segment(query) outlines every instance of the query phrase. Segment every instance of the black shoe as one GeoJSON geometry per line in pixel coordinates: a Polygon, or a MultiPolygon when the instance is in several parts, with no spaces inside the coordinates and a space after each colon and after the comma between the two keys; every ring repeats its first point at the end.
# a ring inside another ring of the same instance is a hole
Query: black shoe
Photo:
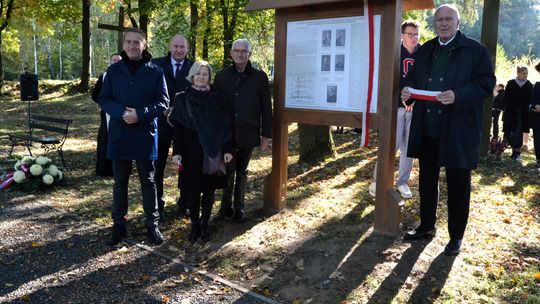
{"type": "Polygon", "coordinates": [[[411,231],[407,232],[403,235],[404,240],[415,240],[423,238],[432,238],[435,236],[436,232],[436,228],[430,229],[423,229],[419,227],[418,229],[411,231]]]}
{"type": "Polygon", "coordinates": [[[211,234],[210,229],[208,224],[201,224],[201,239],[203,242],[207,242],[210,240],[211,234]]]}
{"type": "Polygon", "coordinates": [[[127,230],[124,226],[113,224],[112,230],[112,234],[111,239],[108,243],[108,245],[113,246],[117,245],[117,244],[121,243],[126,236],[127,234],[127,230]]]}
{"type": "Polygon", "coordinates": [[[459,254],[462,241],[461,239],[457,240],[451,239],[447,245],[445,246],[444,253],[447,256],[455,256],[459,254]]]}
{"type": "Polygon", "coordinates": [[[147,235],[149,242],[155,245],[159,245],[163,243],[165,240],[164,236],[163,236],[158,227],[154,227],[152,228],[148,228],[147,235]]]}
{"type": "Polygon", "coordinates": [[[234,215],[234,220],[238,223],[244,223],[245,221],[245,217],[244,210],[240,209],[236,209],[234,215]]]}
{"type": "Polygon", "coordinates": [[[166,223],[166,216],[164,211],[160,211],[159,214],[159,221],[158,221],[160,225],[165,225],[166,223]]]}
{"type": "Polygon", "coordinates": [[[197,240],[200,235],[201,235],[200,228],[199,226],[193,226],[192,224],[192,228],[189,236],[188,239],[191,244],[194,244],[197,240]]]}
{"type": "Polygon", "coordinates": [[[234,213],[233,209],[229,207],[230,208],[220,209],[217,215],[213,218],[213,222],[217,222],[222,221],[227,217],[232,217],[234,213]]]}

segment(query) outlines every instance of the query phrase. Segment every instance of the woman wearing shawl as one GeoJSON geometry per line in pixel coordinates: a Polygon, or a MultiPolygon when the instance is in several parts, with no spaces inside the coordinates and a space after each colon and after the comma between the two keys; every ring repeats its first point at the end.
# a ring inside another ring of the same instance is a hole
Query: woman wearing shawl
{"type": "Polygon", "coordinates": [[[529,128],[527,119],[529,104],[533,87],[530,81],[527,80],[528,75],[528,71],[525,66],[519,65],[517,68],[517,77],[509,81],[506,86],[504,101],[503,124],[504,139],[512,148],[512,152],[511,159],[516,160],[521,160],[521,149],[523,145],[523,133],[529,134],[529,128]]]}
{"type": "Polygon", "coordinates": [[[192,244],[200,237],[203,241],[209,241],[210,233],[208,225],[214,201],[214,195],[215,189],[224,187],[227,182],[224,165],[232,160],[233,145],[231,139],[231,128],[224,103],[220,94],[210,86],[212,75],[212,70],[206,61],[196,61],[190,69],[187,79],[192,85],[183,92],[176,94],[174,108],[169,118],[173,126],[173,162],[179,165],[179,177],[178,186],[186,197],[187,202],[190,207],[190,217],[192,228],[189,239],[192,244]]]}

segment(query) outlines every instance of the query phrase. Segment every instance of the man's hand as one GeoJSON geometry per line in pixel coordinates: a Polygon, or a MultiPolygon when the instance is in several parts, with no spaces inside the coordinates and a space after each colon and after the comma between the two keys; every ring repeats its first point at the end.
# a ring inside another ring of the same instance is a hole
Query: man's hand
{"type": "Polygon", "coordinates": [[[442,92],[436,96],[437,100],[443,104],[443,105],[447,105],[452,104],[455,102],[455,96],[453,91],[452,90],[449,90],[442,92]]]}
{"type": "Polygon", "coordinates": [[[135,108],[126,107],[123,116],[122,115],[123,119],[127,124],[134,124],[138,122],[138,116],[135,108]]]}
{"type": "Polygon", "coordinates": [[[412,104],[408,105],[404,102],[403,103],[404,107],[407,113],[408,112],[412,112],[414,105],[414,101],[412,104]]]}
{"type": "Polygon", "coordinates": [[[230,153],[225,153],[223,156],[224,159],[224,163],[228,163],[233,159],[233,155],[230,153]]]}
{"type": "Polygon", "coordinates": [[[181,155],[173,155],[172,158],[172,162],[177,165],[180,165],[182,161],[182,159],[181,155]]]}
{"type": "Polygon", "coordinates": [[[532,110],[535,112],[540,113],[540,105],[535,105],[534,109],[532,110]]]}
{"type": "Polygon", "coordinates": [[[163,115],[167,117],[171,113],[173,108],[172,107],[168,107],[163,113],[163,115]]]}
{"type": "Polygon", "coordinates": [[[259,148],[262,150],[264,150],[268,148],[269,144],[269,138],[262,136],[261,137],[260,144],[259,148]]]}
{"type": "Polygon", "coordinates": [[[402,102],[405,102],[410,99],[411,95],[409,88],[410,89],[409,87],[404,87],[401,92],[401,98],[402,102]]]}

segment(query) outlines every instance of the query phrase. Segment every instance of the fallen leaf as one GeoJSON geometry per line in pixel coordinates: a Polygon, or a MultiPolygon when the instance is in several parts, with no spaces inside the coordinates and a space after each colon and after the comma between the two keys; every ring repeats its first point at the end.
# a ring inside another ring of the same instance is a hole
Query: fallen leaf
{"type": "Polygon", "coordinates": [[[536,280],[540,280],[540,272],[537,272],[534,276],[534,277],[536,280]]]}
{"type": "Polygon", "coordinates": [[[41,245],[37,242],[32,242],[31,245],[32,248],[35,248],[40,246],[41,245]]]}
{"type": "Polygon", "coordinates": [[[509,224],[511,223],[511,220],[509,218],[505,218],[503,221],[504,223],[509,224]]]}
{"type": "Polygon", "coordinates": [[[305,260],[301,259],[296,263],[296,267],[301,271],[304,271],[304,261],[305,260]]]}
{"type": "Polygon", "coordinates": [[[162,296],[162,299],[161,299],[163,303],[166,303],[170,301],[171,299],[171,297],[166,295],[162,296]]]}
{"type": "Polygon", "coordinates": [[[14,285],[15,284],[9,283],[5,283],[5,287],[13,287],[14,285]]]}
{"type": "Polygon", "coordinates": [[[139,278],[139,281],[142,282],[146,282],[150,280],[150,276],[146,274],[143,274],[145,275],[141,275],[139,278]]]}
{"type": "Polygon", "coordinates": [[[302,304],[302,301],[299,299],[294,299],[292,302],[292,304],[302,304]]]}

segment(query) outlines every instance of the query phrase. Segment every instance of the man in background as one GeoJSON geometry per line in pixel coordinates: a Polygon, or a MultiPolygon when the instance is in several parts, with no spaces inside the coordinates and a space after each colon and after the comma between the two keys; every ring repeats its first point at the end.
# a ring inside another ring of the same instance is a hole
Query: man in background
{"type": "MultiPolygon", "coordinates": [[[[408,185],[413,166],[413,159],[407,156],[407,150],[413,106],[413,103],[407,104],[399,98],[397,101],[398,105],[398,109],[396,127],[396,150],[400,150],[399,167],[399,176],[396,185],[398,190],[403,198],[407,199],[412,197],[412,193],[408,185]]],[[[403,88],[403,81],[413,66],[415,61],[413,55],[419,47],[419,33],[420,25],[415,21],[408,20],[402,23],[401,28],[401,51],[400,80],[400,88],[403,88]]],[[[370,195],[375,196],[376,192],[376,186],[377,164],[374,171],[373,181],[369,187],[369,191],[370,195]]]]}
{"type": "Polygon", "coordinates": [[[229,185],[223,190],[223,197],[220,210],[214,221],[220,221],[227,217],[233,216],[231,206],[233,202],[233,190],[234,190],[234,219],[238,222],[244,222],[245,218],[244,207],[244,199],[247,183],[247,169],[254,147],[258,146],[263,150],[268,147],[272,129],[272,112],[268,79],[264,72],[253,67],[249,59],[252,52],[251,45],[247,39],[239,39],[233,42],[230,54],[233,60],[233,65],[220,71],[216,75],[214,83],[216,89],[224,95],[233,129],[233,138],[235,146],[234,157],[228,172],[229,185]]]}
{"type": "MultiPolygon", "coordinates": [[[[167,121],[167,117],[174,105],[175,95],[180,92],[190,85],[186,78],[194,61],[185,58],[189,50],[189,45],[186,38],[179,34],[172,37],[169,44],[169,52],[165,57],[161,57],[153,60],[154,64],[162,68],[164,72],[170,103],[169,107],[163,114],[158,117],[158,128],[159,132],[158,145],[158,157],[156,163],[156,172],[155,176],[157,192],[158,206],[161,224],[165,222],[163,191],[164,175],[173,134],[173,130],[167,121]]],[[[181,195],[177,203],[180,213],[185,217],[189,217],[189,210],[181,195]]]]}

